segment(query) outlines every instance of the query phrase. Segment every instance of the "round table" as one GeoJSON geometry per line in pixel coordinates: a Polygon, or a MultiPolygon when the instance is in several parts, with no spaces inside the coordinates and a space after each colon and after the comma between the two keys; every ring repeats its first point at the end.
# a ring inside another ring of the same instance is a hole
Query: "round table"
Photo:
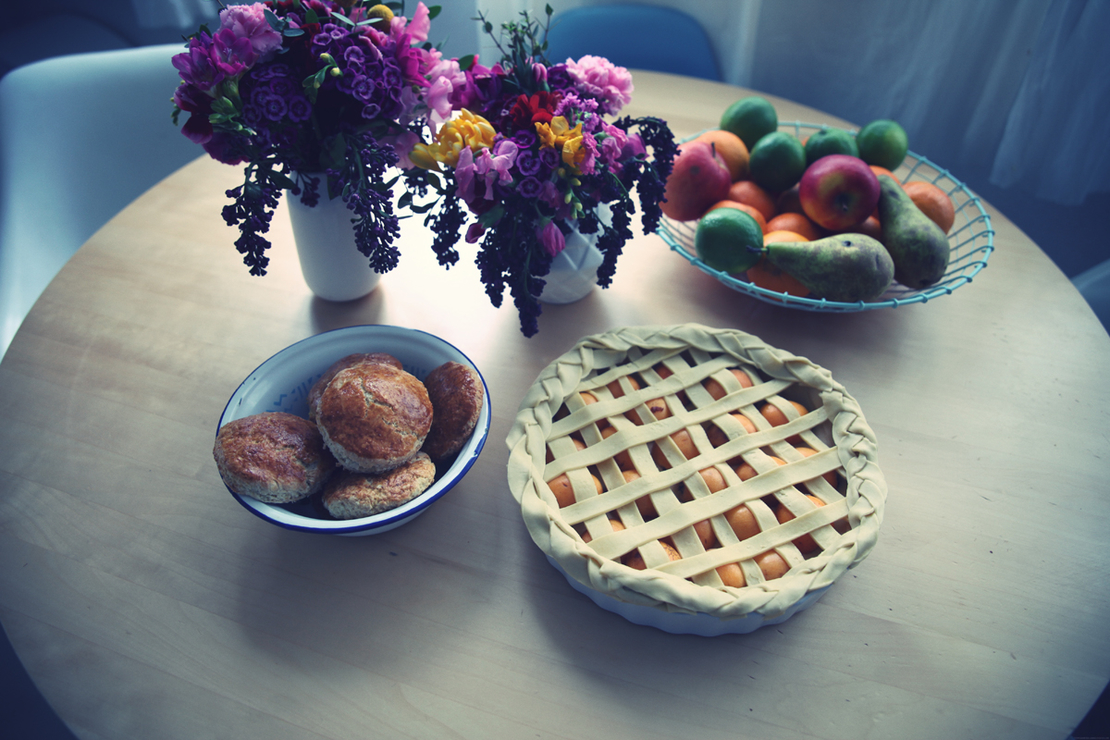
{"type": "MultiPolygon", "coordinates": [[[[523,338],[514,308],[490,306],[469,256],[448,271],[438,266],[418,218],[404,223],[401,265],[365,300],[336,305],[313,298],[300,275],[284,203],[275,219],[270,275],[249,277],[219,213],[242,171],[201,157],[151,189],[97,233],[58,275],[31,312],[0,366],[0,617],[16,650],[45,697],[80,738],[244,738],[459,737],[1063,738],[1085,714],[1110,677],[1110,499],[1105,495],[1110,456],[1110,338],[1068,280],[1033,242],[990,205],[996,250],[974,283],[926,304],[849,314],[816,314],[763,303],[724,287],[674,254],[658,235],[638,235],[622,256],[613,285],[571,305],[545,307],[537,337],[523,338]],[[525,391],[542,368],[583,336],[623,325],[692,322],[744,330],[828,368],[859,401],[876,434],[890,493],[878,547],[815,605],[782,625],[720,638],[677,636],[627,622],[574,591],[531,542],[506,483],[506,435],[525,391]],[[225,403],[242,379],[275,351],[320,331],[370,322],[415,327],[448,339],[474,360],[487,379],[494,413],[490,441],[466,479],[420,518],[392,532],[361,539],[288,532],[249,514],[224,490],[212,459],[212,438],[225,403]]],[[[698,80],[638,71],[631,115],[660,115],[680,137],[714,126],[724,107],[751,91],[698,80]]],[[[772,98],[783,120],[849,124],[785,100],[772,98]]]]}

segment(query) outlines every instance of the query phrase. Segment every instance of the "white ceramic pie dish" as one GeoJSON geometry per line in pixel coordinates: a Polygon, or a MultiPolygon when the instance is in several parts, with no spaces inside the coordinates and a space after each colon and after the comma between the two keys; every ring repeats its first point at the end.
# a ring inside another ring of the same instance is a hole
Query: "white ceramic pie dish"
{"type": "Polygon", "coordinates": [[[876,441],[856,402],[827,370],[739,331],[686,324],[666,327],[629,327],[585,338],[544,370],[524,399],[509,437],[508,481],[533,541],[575,588],[600,606],[633,622],[672,632],[711,636],[747,632],[784,621],[817,601],[840,575],[866,558],[876,543],[887,487],[876,460],[876,441]],[[808,410],[779,427],[760,420],[756,432],[730,431],[727,442],[708,443],[703,430],[735,412],[750,413],[762,404],[800,402],[808,410]],[[710,398],[703,383],[741,366],[756,378],[753,387],[729,387],[723,398],[710,398]],[[664,440],[681,428],[697,439],[698,452],[655,465],[664,440]],[[741,503],[762,512],[757,534],[738,537],[724,518],[741,503]],[[640,424],[627,421],[629,412],[648,408],[644,400],[664,396],[675,413],[660,420],[642,412],[640,424]],[[724,489],[696,491],[700,474],[710,467],[728,470],[724,489]],[[770,551],[787,563],[781,576],[769,575],[757,562],[770,551]],[[578,476],[572,500],[555,495],[555,476],[578,476]],[[734,561],[745,575],[743,586],[728,585],[717,575],[734,561]],[[643,386],[619,395],[608,392],[616,379],[635,376],[643,386]],[[757,466],[756,478],[734,477],[731,466],[741,459],[757,466]],[[636,479],[624,479],[618,451],[635,460],[636,479]],[[712,545],[693,534],[696,524],[713,523],[712,545]],[[662,507],[646,516],[639,505],[646,495],[662,507]],[[819,545],[805,552],[797,546],[807,533],[819,545]],[[774,509],[790,508],[793,520],[777,521],[774,509]],[[676,554],[669,559],[657,547],[666,541],[676,554]],[[824,499],[820,507],[805,503],[812,492],[824,499]],[[662,364],[673,368],[671,378],[655,372],[662,364]],[[819,454],[799,455],[800,446],[814,447],[819,454]],[[582,391],[596,396],[598,401],[577,401],[582,391]],[[630,568],[635,556],[648,564],[630,568]],[[601,434],[607,426],[617,430],[611,437],[601,434]]]}
{"type": "MultiPolygon", "coordinates": [[[[360,325],[330,331],[313,336],[285,348],[264,362],[246,378],[231,396],[219,421],[217,429],[232,420],[263,412],[285,412],[308,418],[307,395],[313,384],[334,361],[353,353],[384,352],[401,360],[405,370],[421,380],[432,370],[445,362],[455,361],[480,370],[457,348],[440,338],[419,330],[387,325],[360,325]]],[[[293,504],[275,505],[229,491],[236,500],[250,512],[271,523],[290,530],[348,536],[372,535],[391,530],[415,518],[459,482],[478,458],[488,436],[491,416],[489,393],[483,377],[484,399],[478,423],[471,437],[446,471],[438,472],[436,482],[420,495],[397,508],[371,516],[352,520],[334,520],[316,503],[316,496],[293,504]]]]}

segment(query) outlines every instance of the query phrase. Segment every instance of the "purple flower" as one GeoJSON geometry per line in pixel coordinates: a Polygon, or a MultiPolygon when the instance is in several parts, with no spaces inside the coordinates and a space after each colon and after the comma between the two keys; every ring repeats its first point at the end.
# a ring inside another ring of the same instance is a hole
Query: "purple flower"
{"type": "Polygon", "coordinates": [[[538,199],[543,191],[543,185],[536,177],[525,177],[518,183],[517,188],[518,193],[523,197],[531,200],[538,199]]]}
{"type": "Polygon", "coordinates": [[[207,33],[201,33],[189,40],[189,46],[187,51],[173,56],[171,62],[178,71],[181,78],[186,84],[191,85],[203,91],[210,91],[224,79],[225,75],[213,62],[210,56],[210,49],[213,40],[207,33]]]}
{"type": "Polygon", "coordinates": [[[537,175],[542,168],[542,164],[538,156],[531,150],[525,149],[520,150],[516,158],[516,167],[519,172],[526,177],[533,177],[537,175]]]}
{"type": "Polygon", "coordinates": [[[539,150],[539,156],[542,163],[548,170],[553,170],[562,164],[561,152],[560,152],[551,147],[545,147],[539,150]]]}
{"type": "Polygon", "coordinates": [[[632,77],[627,69],[615,65],[605,58],[591,55],[586,55],[576,62],[568,59],[566,66],[567,72],[579,90],[598,100],[602,106],[602,112],[614,115],[632,100],[633,84],[632,77]]]}
{"type": "Polygon", "coordinates": [[[208,54],[212,62],[226,77],[235,77],[240,75],[252,66],[257,59],[257,55],[254,51],[249,39],[236,37],[233,32],[227,29],[222,29],[213,36],[213,42],[208,54]]]}
{"type": "Polygon", "coordinates": [[[545,252],[551,257],[558,255],[565,247],[565,239],[563,234],[553,221],[547,221],[545,225],[537,229],[537,236],[545,252]]]}
{"type": "Polygon", "coordinates": [[[311,117],[312,111],[311,105],[305,96],[301,95],[296,95],[288,100],[288,115],[291,121],[296,122],[302,122],[306,121],[311,117]]]}
{"type": "Polygon", "coordinates": [[[239,38],[246,39],[251,45],[256,56],[265,62],[282,44],[282,35],[271,28],[265,17],[265,8],[260,2],[250,5],[229,6],[220,12],[221,29],[226,29],[239,38]]]}

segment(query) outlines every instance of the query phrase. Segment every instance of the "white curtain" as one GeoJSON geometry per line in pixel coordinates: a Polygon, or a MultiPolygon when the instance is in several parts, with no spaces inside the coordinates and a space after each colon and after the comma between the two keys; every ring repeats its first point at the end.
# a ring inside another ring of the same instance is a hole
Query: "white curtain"
{"type": "MultiPolygon", "coordinates": [[[[1110,3],[1105,0],[710,0],[640,0],[645,3],[670,6],[691,14],[706,30],[727,82],[791,99],[861,125],[875,118],[895,118],[907,129],[912,150],[940,164],[975,188],[977,183],[1016,189],[1059,204],[1076,205],[1090,193],[1110,190],[1110,140],[1106,135],[1110,94],[1110,3]]],[[[474,5],[496,24],[518,17],[522,9],[540,15],[548,1],[557,13],[581,5],[604,3],[591,0],[477,0],[474,5]]],[[[496,56],[491,44],[483,40],[480,48],[487,63],[496,56]]]]}

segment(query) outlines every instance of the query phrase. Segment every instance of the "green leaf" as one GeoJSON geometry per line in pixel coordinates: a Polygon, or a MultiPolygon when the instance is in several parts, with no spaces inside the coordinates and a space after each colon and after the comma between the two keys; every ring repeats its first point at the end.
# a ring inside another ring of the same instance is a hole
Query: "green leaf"
{"type": "Polygon", "coordinates": [[[305,20],[306,24],[319,24],[320,22],[319,16],[316,13],[311,7],[305,6],[304,8],[305,16],[305,20]]]}
{"type": "Polygon", "coordinates": [[[341,24],[345,24],[349,27],[352,28],[356,27],[356,23],[342,14],[337,12],[331,14],[331,20],[337,21],[341,24]]]}
{"type": "Polygon", "coordinates": [[[499,204],[483,214],[478,218],[478,222],[484,227],[489,228],[497,224],[504,215],[505,211],[505,207],[499,204]]]}
{"type": "Polygon", "coordinates": [[[288,24],[286,20],[280,18],[269,9],[264,7],[264,16],[269,26],[275,31],[279,33],[283,32],[288,24]]]}
{"type": "Polygon", "coordinates": [[[428,7],[428,14],[429,20],[435,19],[442,11],[442,6],[436,5],[428,7]]]}
{"type": "Polygon", "coordinates": [[[270,175],[270,179],[274,184],[279,185],[282,189],[291,190],[295,188],[296,186],[295,182],[283,173],[274,171],[270,175]]]}
{"type": "Polygon", "coordinates": [[[474,63],[476,58],[475,54],[468,54],[458,60],[460,70],[464,72],[470,70],[474,63]]]}
{"type": "Polygon", "coordinates": [[[408,208],[415,214],[423,214],[429,212],[436,204],[436,200],[426,204],[420,205],[413,205],[408,208]]]}

